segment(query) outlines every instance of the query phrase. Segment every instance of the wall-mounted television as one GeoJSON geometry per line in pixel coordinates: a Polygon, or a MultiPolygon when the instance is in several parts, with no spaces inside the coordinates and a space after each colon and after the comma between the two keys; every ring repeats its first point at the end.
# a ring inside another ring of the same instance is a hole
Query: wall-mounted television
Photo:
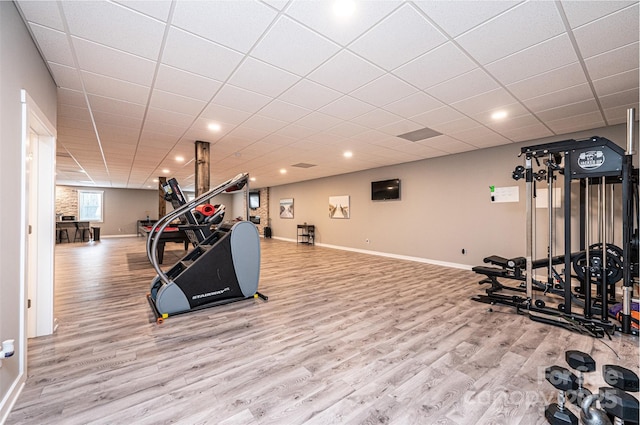
{"type": "Polygon", "coordinates": [[[371,182],[371,199],[375,201],[376,200],[395,200],[400,199],[400,179],[388,179],[390,180],[377,181],[371,182]]]}
{"type": "Polygon", "coordinates": [[[260,207],[260,193],[258,192],[249,192],[249,205],[250,209],[256,209],[260,207]]]}

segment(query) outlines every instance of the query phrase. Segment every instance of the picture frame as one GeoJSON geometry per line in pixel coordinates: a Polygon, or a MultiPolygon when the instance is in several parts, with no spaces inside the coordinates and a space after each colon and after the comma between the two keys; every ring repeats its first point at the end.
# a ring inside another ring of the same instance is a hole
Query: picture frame
{"type": "Polygon", "coordinates": [[[294,217],[294,199],[292,198],[282,198],[284,199],[280,199],[280,218],[283,219],[293,219],[294,217]]]}
{"type": "Polygon", "coordinates": [[[333,219],[350,219],[350,202],[349,195],[341,195],[339,196],[329,196],[329,217],[333,219]]]}

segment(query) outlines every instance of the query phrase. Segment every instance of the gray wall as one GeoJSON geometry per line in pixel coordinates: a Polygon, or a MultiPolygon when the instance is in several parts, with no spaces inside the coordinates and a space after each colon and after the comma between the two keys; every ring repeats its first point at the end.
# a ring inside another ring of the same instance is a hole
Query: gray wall
{"type": "MultiPolygon", "coordinates": [[[[20,91],[25,88],[29,94],[51,123],[56,124],[56,88],[26,28],[13,3],[1,1],[0,6],[0,162],[0,179],[3,183],[0,207],[0,240],[2,245],[0,262],[0,340],[13,339],[18,343],[21,330],[20,313],[24,307],[20,302],[20,283],[21,275],[20,264],[21,228],[15,224],[20,222],[22,200],[21,189],[23,182],[21,169],[22,161],[22,138],[21,131],[22,123],[20,91]]],[[[4,360],[0,373],[0,401],[6,396],[18,377],[19,371],[18,358],[4,360]]],[[[6,406],[0,406],[0,422],[5,412],[6,406]]]]}
{"type": "MultiPolygon", "coordinates": [[[[366,251],[466,267],[481,264],[484,257],[491,254],[498,254],[509,257],[525,255],[525,186],[523,180],[515,181],[511,178],[513,169],[524,161],[518,155],[522,146],[573,138],[581,139],[596,135],[606,137],[622,146],[626,146],[626,125],[615,126],[448,156],[271,188],[269,207],[274,237],[296,240],[296,224],[308,223],[316,225],[316,243],[350,249],[366,251]],[[370,201],[370,181],[401,178],[401,201],[370,201]],[[330,219],[328,215],[328,198],[333,195],[350,195],[350,219],[330,219]],[[520,203],[490,203],[490,185],[501,187],[520,186],[520,203]],[[279,200],[283,198],[294,198],[294,219],[279,218],[279,200]],[[463,247],[467,253],[462,255],[463,247]]],[[[547,209],[538,209],[539,255],[545,255],[547,244],[547,209]]],[[[562,208],[557,213],[561,233],[562,208]]],[[[560,236],[557,249],[563,249],[560,236]]]]}

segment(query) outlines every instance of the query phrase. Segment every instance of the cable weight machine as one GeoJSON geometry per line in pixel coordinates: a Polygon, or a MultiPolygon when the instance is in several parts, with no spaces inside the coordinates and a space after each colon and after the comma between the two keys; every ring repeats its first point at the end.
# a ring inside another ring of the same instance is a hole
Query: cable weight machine
{"type": "Polygon", "coordinates": [[[532,320],[558,326],[599,337],[618,331],[628,334],[639,334],[632,326],[631,308],[634,282],[638,279],[638,172],[633,166],[634,109],[629,109],[628,115],[626,151],[608,139],[596,136],[583,140],[569,140],[523,147],[519,156],[524,156],[524,165],[517,166],[513,173],[514,180],[524,179],[526,186],[526,256],[508,260],[498,256],[487,257],[484,261],[503,268],[477,266],[473,270],[488,277],[479,283],[491,283],[492,287],[474,300],[492,304],[502,304],[516,307],[518,313],[527,313],[532,320]],[[536,208],[537,186],[545,181],[548,189],[548,248],[546,258],[536,260],[536,208]],[[554,188],[561,175],[563,191],[563,230],[557,231],[554,203],[554,188]],[[622,306],[618,324],[613,321],[608,307],[616,301],[616,283],[621,280],[622,306]],[[498,277],[520,281],[520,286],[515,288],[498,283],[498,277]],[[547,268],[546,281],[535,277],[535,270],[547,268]],[[613,244],[616,231],[623,236],[621,249],[613,244]],[[620,227],[616,229],[614,215],[618,210],[622,217],[620,227]],[[562,243],[560,249],[555,253],[555,237],[561,235],[562,243]],[[503,289],[518,291],[522,295],[510,295],[499,293],[503,289]],[[614,187],[622,187],[621,195],[615,197],[614,187]],[[575,278],[581,283],[575,290],[572,285],[575,278]],[[572,205],[578,198],[581,204],[576,208],[572,205]],[[565,266],[559,273],[555,266],[565,266]],[[579,238],[579,249],[574,245],[579,238]],[[574,226],[579,228],[577,235],[574,226]]]}

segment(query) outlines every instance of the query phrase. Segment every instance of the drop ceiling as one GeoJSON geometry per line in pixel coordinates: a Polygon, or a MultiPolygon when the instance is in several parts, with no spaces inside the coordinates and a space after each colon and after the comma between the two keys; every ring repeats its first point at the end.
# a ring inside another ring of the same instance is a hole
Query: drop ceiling
{"type": "Polygon", "coordinates": [[[626,122],[626,110],[639,104],[639,3],[633,1],[356,1],[352,16],[336,16],[333,1],[16,1],[17,6],[58,87],[57,184],[122,188],[155,189],[157,176],[176,177],[185,189],[194,188],[194,141],[210,142],[212,183],[221,182],[243,171],[255,178],[254,187],[266,187],[447,155],[626,122]],[[422,130],[435,136],[414,142],[397,136],[422,130]],[[507,112],[499,121],[491,117],[497,111],[507,112]],[[208,129],[214,123],[220,131],[208,129]]]}

